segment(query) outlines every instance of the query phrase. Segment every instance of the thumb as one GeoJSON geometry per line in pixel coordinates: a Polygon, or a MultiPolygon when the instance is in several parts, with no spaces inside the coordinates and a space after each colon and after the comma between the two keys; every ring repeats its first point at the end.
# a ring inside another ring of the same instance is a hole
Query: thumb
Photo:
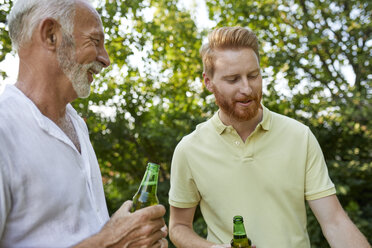
{"type": "Polygon", "coordinates": [[[120,210],[126,211],[130,211],[130,210],[132,206],[132,201],[130,200],[125,201],[122,205],[121,204],[120,210]]]}
{"type": "Polygon", "coordinates": [[[124,216],[130,213],[130,210],[132,206],[132,201],[128,200],[129,201],[125,201],[121,206],[115,213],[115,215],[120,215],[117,217],[124,216]]]}

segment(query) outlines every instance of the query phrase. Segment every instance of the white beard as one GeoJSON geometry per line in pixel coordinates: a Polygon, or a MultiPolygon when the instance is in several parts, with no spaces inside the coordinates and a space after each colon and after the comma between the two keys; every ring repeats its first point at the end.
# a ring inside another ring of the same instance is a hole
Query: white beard
{"type": "Polygon", "coordinates": [[[103,66],[99,62],[95,61],[91,63],[87,64],[80,64],[76,62],[75,45],[73,39],[70,35],[63,34],[62,41],[60,46],[57,50],[57,59],[62,70],[67,77],[70,81],[76,93],[79,98],[87,98],[90,94],[91,86],[88,77],[88,72],[91,68],[95,71],[100,71],[103,66]]]}
{"type": "Polygon", "coordinates": [[[88,70],[93,66],[92,64],[94,63],[86,64],[81,64],[74,62],[73,61],[73,65],[67,70],[64,70],[65,75],[69,78],[76,93],[79,98],[87,98],[90,94],[91,86],[90,88],[90,83],[88,79],[88,70]]]}

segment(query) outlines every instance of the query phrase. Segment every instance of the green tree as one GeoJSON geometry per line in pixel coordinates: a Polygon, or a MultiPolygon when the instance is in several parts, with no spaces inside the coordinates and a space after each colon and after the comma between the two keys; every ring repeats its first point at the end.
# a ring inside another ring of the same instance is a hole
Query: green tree
{"type": "MultiPolygon", "coordinates": [[[[320,142],[332,177],[337,187],[339,198],[349,215],[371,242],[372,232],[372,197],[371,193],[372,169],[371,155],[372,148],[371,119],[372,109],[371,102],[372,26],[370,20],[372,6],[369,1],[349,0],[317,0],[313,1],[301,0],[265,0],[259,1],[207,0],[211,19],[218,20],[218,26],[233,25],[247,26],[256,31],[261,41],[262,67],[266,68],[268,83],[264,103],[271,109],[299,120],[310,126],[320,142]],[[284,77],[292,94],[287,96],[277,91],[276,85],[284,77]],[[346,78],[347,70],[356,76],[354,80],[346,78]]],[[[309,228],[312,243],[314,247],[326,247],[327,245],[313,215],[309,214],[309,228]]]]}
{"type": "MultiPolygon", "coordinates": [[[[126,199],[131,199],[138,187],[148,161],[154,162],[161,165],[161,172],[159,180],[159,201],[168,208],[169,175],[170,163],[175,146],[182,137],[193,130],[196,124],[205,120],[211,112],[211,106],[204,100],[207,95],[201,87],[202,66],[198,53],[201,43],[202,37],[189,13],[179,8],[176,1],[147,1],[131,1],[131,8],[124,2],[107,2],[98,8],[102,15],[106,33],[108,38],[107,45],[112,62],[111,71],[96,81],[95,90],[89,99],[76,101],[74,105],[87,120],[91,134],[91,139],[98,157],[104,179],[106,195],[110,213],[114,212],[126,199]],[[113,110],[113,115],[106,117],[99,112],[92,111],[92,106],[105,106],[113,110]],[[144,54],[141,59],[133,59],[132,55],[134,50],[144,54]],[[125,32],[126,27],[130,27],[130,31],[125,32]]],[[[206,225],[202,225],[200,231],[203,232],[206,225]]],[[[204,223],[201,218],[199,222],[204,223]]]]}
{"type": "MultiPolygon", "coordinates": [[[[7,53],[11,52],[12,48],[11,46],[11,42],[7,31],[7,25],[6,27],[7,20],[7,16],[13,4],[12,1],[8,0],[0,0],[0,52],[0,62],[4,60],[7,53]]],[[[1,70],[0,69],[0,74],[3,78],[7,77],[7,73],[1,70]]],[[[1,88],[1,84],[0,82],[0,86],[1,88]]]]}
{"type": "MultiPolygon", "coordinates": [[[[234,25],[247,26],[256,32],[261,42],[261,63],[265,79],[264,104],[274,111],[290,116],[310,126],[320,142],[341,202],[352,219],[372,243],[372,185],[372,133],[371,80],[372,46],[371,5],[369,1],[343,0],[259,0],[242,1],[224,0],[205,0],[209,10],[209,18],[221,26],[234,25]],[[280,86],[287,83],[289,93],[285,93],[280,86]],[[345,77],[350,70],[356,79],[345,77]]],[[[121,1],[107,0],[97,2],[106,33],[107,47],[112,64],[94,83],[94,91],[89,98],[76,100],[73,105],[86,121],[90,131],[90,136],[101,168],[109,211],[114,212],[123,202],[133,196],[141,181],[147,162],[151,161],[161,165],[159,192],[159,201],[168,208],[169,172],[173,150],[182,137],[192,131],[196,125],[210,117],[216,109],[210,94],[201,86],[202,65],[198,51],[208,31],[198,29],[190,11],[181,8],[177,0],[139,0],[121,1]]],[[[0,0],[0,62],[11,49],[5,18],[12,4],[11,0],[0,0]]],[[[309,213],[309,231],[313,247],[328,247],[315,218],[309,213]]],[[[206,235],[205,224],[198,210],[194,227],[200,235],[206,235]]]]}

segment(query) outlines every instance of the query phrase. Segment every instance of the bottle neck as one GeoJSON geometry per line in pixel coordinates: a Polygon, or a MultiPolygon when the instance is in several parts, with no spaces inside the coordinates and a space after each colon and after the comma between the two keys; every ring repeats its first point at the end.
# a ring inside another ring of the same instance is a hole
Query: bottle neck
{"type": "Polygon", "coordinates": [[[231,247],[239,247],[250,248],[251,246],[250,247],[251,242],[247,236],[246,233],[242,216],[234,216],[233,221],[233,238],[231,242],[231,247]]]}
{"type": "Polygon", "coordinates": [[[147,169],[143,178],[140,186],[139,191],[145,191],[150,193],[151,192],[156,194],[157,190],[158,176],[158,170],[147,168],[147,169]]]}
{"type": "Polygon", "coordinates": [[[245,228],[243,222],[239,221],[235,222],[234,223],[233,232],[234,238],[243,238],[247,237],[246,234],[245,228]]]}

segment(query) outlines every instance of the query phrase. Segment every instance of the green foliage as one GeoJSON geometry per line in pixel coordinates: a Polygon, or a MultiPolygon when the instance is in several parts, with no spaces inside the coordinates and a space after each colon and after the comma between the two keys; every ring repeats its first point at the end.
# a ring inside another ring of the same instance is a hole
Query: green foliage
{"type": "MultiPolygon", "coordinates": [[[[372,46],[371,5],[370,1],[354,0],[252,0],[246,1],[224,0],[205,0],[209,10],[209,18],[216,21],[217,26],[237,25],[250,27],[256,32],[261,42],[261,63],[265,80],[264,103],[270,109],[301,121],[310,127],[318,139],[328,164],[330,174],[337,187],[339,199],[351,218],[370,241],[372,236],[372,131],[371,82],[372,46]],[[287,83],[289,94],[279,88],[279,82],[287,83]],[[355,75],[355,80],[346,77],[347,71],[355,75]]],[[[126,199],[131,199],[140,184],[147,162],[151,161],[161,165],[159,201],[168,208],[169,173],[173,150],[182,137],[192,131],[196,125],[210,117],[217,108],[202,85],[202,64],[199,55],[199,49],[207,32],[198,28],[190,12],[179,7],[176,0],[136,0],[124,1],[106,0],[98,3],[107,38],[107,48],[113,65],[96,80],[93,94],[87,99],[78,99],[73,105],[86,121],[102,172],[109,210],[112,214],[126,199]]],[[[12,1],[0,0],[0,61],[12,50],[4,22],[12,1]]],[[[309,210],[309,232],[313,247],[328,247],[316,220],[309,210]]],[[[198,209],[195,217],[194,228],[202,236],[206,235],[205,224],[198,209]]]]}
{"type": "MultiPolygon", "coordinates": [[[[10,10],[10,9],[13,5],[12,1],[8,0],[0,0],[1,7],[0,8],[0,51],[1,49],[0,56],[0,62],[4,60],[7,53],[11,52],[12,48],[6,25],[7,23],[7,16],[10,10]]],[[[0,70],[0,73],[2,78],[6,78],[8,76],[7,75],[4,71],[0,70]]],[[[0,85],[1,87],[1,82],[0,85]]]]}
{"type": "MultiPolygon", "coordinates": [[[[372,155],[371,86],[372,75],[371,71],[372,57],[371,41],[372,27],[370,20],[372,6],[369,1],[327,0],[308,1],[304,0],[288,0],[241,1],[225,0],[221,1],[207,0],[211,18],[218,21],[218,26],[233,25],[247,26],[256,31],[261,41],[262,67],[271,69],[275,74],[266,77],[275,79],[269,81],[267,87],[268,94],[264,98],[264,104],[273,110],[297,119],[310,126],[322,147],[332,179],[336,185],[340,201],[351,218],[371,242],[372,228],[371,188],[372,174],[372,155]],[[288,97],[276,91],[277,78],[284,77],[292,94],[288,97]],[[345,78],[346,65],[356,75],[354,84],[345,78]]],[[[327,244],[313,215],[309,210],[309,231],[313,247],[327,247],[327,244]]]]}

